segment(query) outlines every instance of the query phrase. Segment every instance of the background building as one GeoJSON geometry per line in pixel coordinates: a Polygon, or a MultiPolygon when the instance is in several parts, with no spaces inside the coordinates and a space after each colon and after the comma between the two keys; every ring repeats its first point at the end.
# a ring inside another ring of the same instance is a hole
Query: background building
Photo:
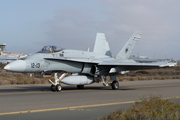
{"type": "Polygon", "coordinates": [[[5,50],[6,44],[7,43],[0,43],[0,55],[3,56],[3,51],[5,50]]]}

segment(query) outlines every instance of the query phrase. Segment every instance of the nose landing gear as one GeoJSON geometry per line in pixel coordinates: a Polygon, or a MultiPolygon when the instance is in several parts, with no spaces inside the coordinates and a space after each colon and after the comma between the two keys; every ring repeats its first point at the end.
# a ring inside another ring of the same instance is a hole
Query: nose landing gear
{"type": "Polygon", "coordinates": [[[63,73],[58,79],[58,76],[56,72],[54,75],[54,82],[52,82],[49,78],[49,82],[53,85],[51,85],[51,91],[55,91],[60,92],[62,88],[62,86],[58,83],[69,73],[63,73]]]}

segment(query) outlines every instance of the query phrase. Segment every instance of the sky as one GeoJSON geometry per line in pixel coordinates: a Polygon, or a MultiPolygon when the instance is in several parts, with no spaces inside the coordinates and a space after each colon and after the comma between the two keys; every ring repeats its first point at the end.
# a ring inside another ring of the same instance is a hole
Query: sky
{"type": "Polygon", "coordinates": [[[104,33],[109,44],[113,55],[115,57],[127,41],[135,31],[141,31],[142,33],[141,39],[136,44],[132,54],[135,55],[146,56],[151,57],[156,59],[160,58],[162,59],[167,58],[180,59],[179,51],[180,43],[180,1],[178,0],[131,0],[0,0],[0,43],[7,43],[6,51],[22,53],[34,53],[40,50],[44,45],[56,45],[65,48],[70,49],[87,50],[89,46],[92,52],[97,32],[104,33]]]}

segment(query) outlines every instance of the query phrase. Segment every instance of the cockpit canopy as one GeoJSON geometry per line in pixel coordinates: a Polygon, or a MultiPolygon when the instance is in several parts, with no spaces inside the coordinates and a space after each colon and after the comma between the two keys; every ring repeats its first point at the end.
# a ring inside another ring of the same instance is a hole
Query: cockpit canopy
{"type": "Polygon", "coordinates": [[[62,50],[63,50],[63,48],[55,46],[53,46],[47,45],[49,46],[45,46],[37,53],[53,53],[58,52],[62,50]]]}

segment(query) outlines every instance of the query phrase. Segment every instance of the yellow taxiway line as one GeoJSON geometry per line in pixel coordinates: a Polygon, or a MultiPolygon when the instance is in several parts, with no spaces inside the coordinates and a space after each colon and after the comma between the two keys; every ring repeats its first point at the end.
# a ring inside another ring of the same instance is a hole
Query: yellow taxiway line
{"type": "Polygon", "coordinates": [[[4,113],[0,113],[0,115],[6,115],[15,114],[28,113],[43,112],[52,111],[61,110],[74,109],[83,108],[96,107],[105,106],[112,105],[125,104],[139,102],[137,101],[129,101],[127,102],[121,102],[113,103],[99,104],[92,105],[78,106],[70,107],[56,108],[47,109],[37,110],[24,111],[12,112],[4,113]]]}
{"type": "MultiPolygon", "coordinates": [[[[115,105],[126,104],[138,102],[141,102],[141,100],[137,100],[139,101],[134,101],[120,102],[113,103],[99,104],[90,105],[80,106],[66,107],[60,108],[56,108],[46,109],[36,110],[22,111],[14,112],[0,113],[0,115],[9,115],[16,114],[31,113],[44,112],[51,111],[64,110],[79,109],[84,108],[97,107],[106,106],[115,105]]],[[[171,99],[180,98],[180,96],[175,97],[163,98],[164,99],[171,99]]]]}

